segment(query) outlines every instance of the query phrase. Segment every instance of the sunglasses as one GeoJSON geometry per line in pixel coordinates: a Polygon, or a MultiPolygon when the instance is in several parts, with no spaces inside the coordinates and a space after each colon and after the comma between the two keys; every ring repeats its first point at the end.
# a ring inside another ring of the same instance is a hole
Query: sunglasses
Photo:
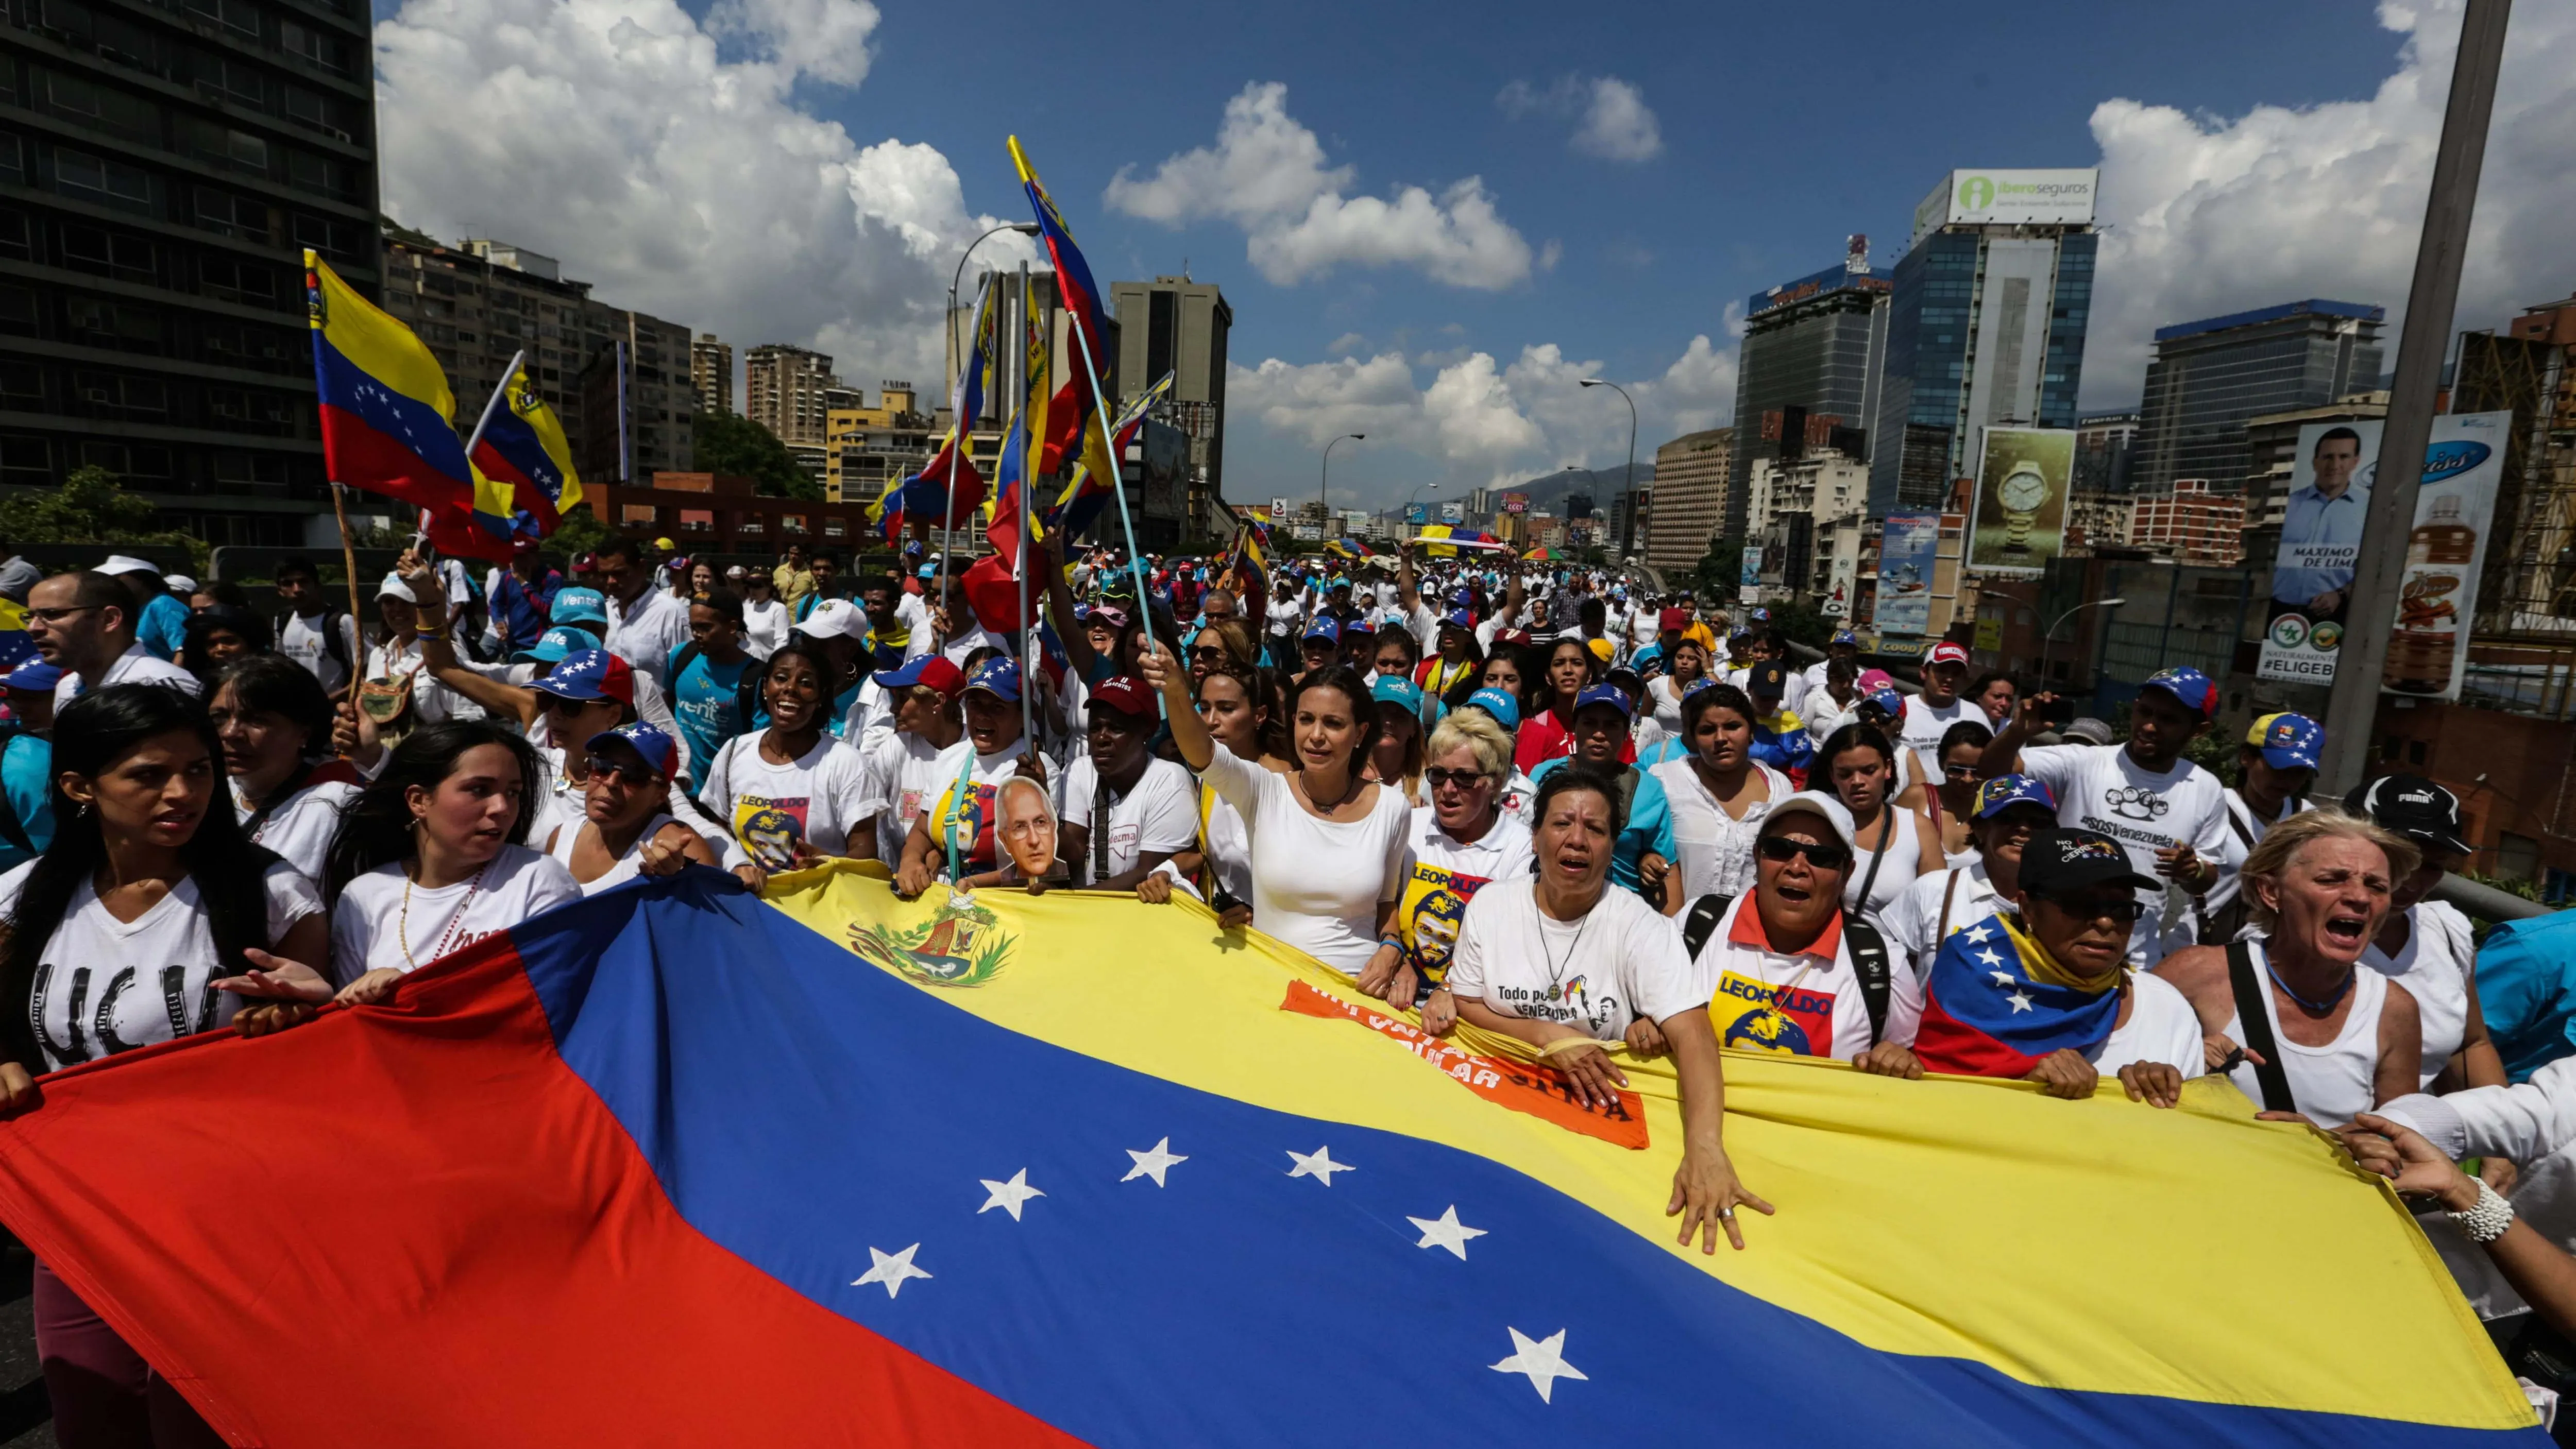
{"type": "Polygon", "coordinates": [[[1195,648],[1191,652],[1191,657],[1194,662],[1213,664],[1222,664],[1228,659],[1228,651],[1220,646],[1195,648]]]}
{"type": "Polygon", "coordinates": [[[1970,780],[1976,777],[1977,769],[1974,765],[1952,763],[1943,765],[1943,772],[1946,778],[1960,780],[1970,780]]]}
{"type": "Polygon", "coordinates": [[[2145,913],[2147,905],[2134,899],[2120,900],[2091,900],[2051,896],[2043,898],[2059,909],[2084,921],[2106,920],[2124,927],[2133,926],[2145,913]]]}
{"type": "Polygon", "coordinates": [[[1491,777],[1483,773],[1471,770],[1459,770],[1440,767],[1428,767],[1423,772],[1423,778],[1434,789],[1453,786],[1462,791],[1471,790],[1491,777]]]}
{"type": "Polygon", "coordinates": [[[1766,837],[1759,841],[1757,849],[1762,858],[1778,863],[1784,863],[1803,855],[1812,867],[1819,870],[1840,871],[1848,867],[1852,858],[1849,849],[1836,844],[1813,844],[1784,837],[1766,837]]]}
{"type": "Polygon", "coordinates": [[[615,762],[604,757],[593,754],[586,757],[586,769],[592,777],[613,777],[629,788],[642,788],[659,778],[651,770],[637,763],[615,762]]]}

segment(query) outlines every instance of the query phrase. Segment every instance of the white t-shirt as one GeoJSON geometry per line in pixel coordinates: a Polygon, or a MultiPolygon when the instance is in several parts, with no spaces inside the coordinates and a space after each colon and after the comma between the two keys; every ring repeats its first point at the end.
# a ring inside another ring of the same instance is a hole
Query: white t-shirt
{"type": "Polygon", "coordinates": [[[1300,629],[1305,614],[1301,600],[1295,596],[1284,600],[1274,597],[1266,605],[1267,634],[1275,638],[1292,638],[1300,629]]]}
{"type": "Polygon", "coordinates": [[[309,617],[289,611],[279,634],[276,651],[300,664],[315,675],[328,693],[338,693],[350,681],[350,667],[341,660],[361,660],[362,650],[355,619],[344,613],[337,616],[344,648],[338,657],[327,647],[326,636],[320,625],[321,615],[309,617]]]}
{"type": "Polygon", "coordinates": [[[1941,940],[2007,908],[1981,861],[1912,879],[1903,893],[1883,909],[1877,922],[1892,947],[1909,955],[1919,976],[1928,975],[1941,940]]]}
{"type": "MultiPolygon", "coordinates": [[[[1850,1061],[1873,1045],[1869,1014],[1842,923],[1836,922],[1827,932],[1834,944],[1831,958],[1812,950],[1786,954],[1735,936],[1738,918],[1756,907],[1749,891],[1729,903],[1696,960],[1697,980],[1722,1046],[1850,1061]]],[[[1921,981],[1890,938],[1891,978],[1883,1039],[1911,1046],[1923,1009],[1921,981]]],[[[1746,924],[1747,937],[1761,938],[1758,915],[1746,924]]]]}
{"type": "MultiPolygon", "coordinates": [[[[295,793],[271,811],[250,839],[274,852],[309,880],[319,882],[324,877],[324,862],[345,806],[361,793],[358,785],[337,781],[311,785],[295,793]]],[[[235,789],[232,798],[238,820],[246,824],[255,812],[235,789]]]]}
{"type": "Polygon", "coordinates": [[[787,606],[774,598],[765,602],[746,598],[743,602],[744,618],[743,647],[756,658],[764,660],[784,643],[789,629],[787,606]]]}
{"type": "Polygon", "coordinates": [[[1948,705],[1932,706],[1918,695],[1907,697],[1902,725],[1902,746],[1931,758],[1936,754],[1940,739],[1950,726],[1962,720],[1971,720],[1983,724],[1991,724],[1983,709],[1965,698],[1954,698],[1948,705]]]}
{"type": "Polygon", "coordinates": [[[409,676],[413,714],[417,723],[425,725],[457,720],[485,719],[486,711],[476,703],[446,686],[428,669],[415,641],[403,640],[399,649],[390,643],[373,646],[366,654],[363,678],[373,682],[390,682],[409,676]]]}
{"type": "Polygon", "coordinates": [[[1399,899],[1411,814],[1399,790],[1378,787],[1370,813],[1359,821],[1337,822],[1317,818],[1299,802],[1288,777],[1238,758],[1219,742],[1202,778],[1241,813],[1251,834],[1254,927],[1348,975],[1357,975],[1377,949],[1377,906],[1399,899]]]}
{"type": "Polygon", "coordinates": [[[1754,844],[1765,816],[1795,791],[1785,775],[1758,761],[1751,763],[1768,785],[1768,797],[1748,806],[1741,821],[1728,816],[1703,783],[1688,757],[1656,764],[1650,771],[1663,787],[1679,856],[1675,863],[1686,901],[1712,892],[1740,896],[1751,889],[1754,877],[1754,844]]]}
{"type": "Polygon", "coordinates": [[[2119,1027],[2087,1058],[2101,1075],[2113,1076],[2124,1066],[2142,1061],[2174,1065],[2186,1079],[2206,1074],[2203,1028],[2187,997],[2163,978],[2144,972],[2132,972],[2129,979],[2132,996],[2129,1021],[2119,1027]]]}
{"type": "Polygon", "coordinates": [[[1477,998],[1495,1012],[1567,1026],[1606,1043],[1618,1041],[1637,1017],[1659,1022],[1707,1002],[1674,923],[1630,891],[1607,886],[1595,906],[1579,921],[1557,921],[1538,909],[1533,880],[1524,877],[1494,881],[1467,902],[1445,983],[1458,998],[1477,998]]]}
{"type": "Polygon", "coordinates": [[[545,911],[580,898],[581,890],[562,863],[527,847],[505,844],[479,873],[465,881],[434,889],[412,888],[402,862],[392,862],[361,875],[346,886],[332,912],[332,976],[341,986],[374,969],[388,968],[407,973],[484,938],[511,930],[545,911]]]}
{"type": "Polygon", "coordinates": [[[1503,811],[1473,844],[1461,843],[1440,826],[1435,806],[1427,804],[1413,808],[1395,931],[1408,942],[1408,960],[1426,984],[1438,984],[1446,972],[1455,949],[1467,905],[1488,885],[1530,877],[1534,855],[1532,831],[1523,821],[1503,811]]]}
{"type": "MultiPolygon", "coordinates": [[[[1198,837],[1198,786],[1186,769],[1173,762],[1150,757],[1136,785],[1108,806],[1108,868],[1104,876],[1093,875],[1099,843],[1092,841],[1080,859],[1067,859],[1075,884],[1082,886],[1132,870],[1143,853],[1174,854],[1194,848],[1198,837]]],[[[1077,756],[1062,774],[1060,825],[1092,828],[1100,777],[1087,750],[1077,756]]]]}
{"type": "MultiPolygon", "coordinates": [[[[661,588],[653,588],[629,606],[613,598],[607,600],[611,624],[603,643],[608,652],[626,661],[638,677],[638,711],[645,714],[641,685],[648,680],[657,695],[668,697],[667,665],[676,649],[689,642],[689,605],[661,588]]],[[[661,718],[644,715],[677,735],[678,731],[667,722],[667,705],[661,718]]]]}
{"type": "Polygon", "coordinates": [[[764,870],[782,871],[794,868],[798,841],[827,856],[847,853],[849,834],[879,812],[885,802],[869,794],[870,773],[861,754],[840,740],[824,733],[804,755],[788,765],[773,764],[763,756],[760,746],[767,729],[727,740],[709,769],[701,797],[764,870]]]}
{"type": "MultiPolygon", "coordinates": [[[[209,1031],[230,1023],[241,999],[212,989],[211,982],[231,973],[221,966],[194,877],[184,878],[133,922],[119,922],[100,901],[89,878],[82,879],[44,950],[33,984],[30,1011],[48,1070],[150,1044],[209,1031]]],[[[281,860],[265,871],[267,945],[274,947],[298,921],[322,913],[321,897],[311,881],[281,860]]],[[[13,914],[36,861],[30,861],[0,877],[0,919],[13,914]]]]}
{"type": "MultiPolygon", "coordinates": [[[[2177,759],[2171,769],[2159,774],[2138,764],[2126,746],[2058,745],[2025,748],[2021,753],[2023,772],[2047,785],[2058,801],[2060,826],[2092,830],[2121,843],[2138,873],[2160,880],[2156,850],[2189,844],[2201,860],[2221,860],[2228,834],[2221,784],[2215,776],[2187,760],[2177,759]]],[[[2128,956],[2133,965],[2145,967],[2162,958],[2159,941],[2166,928],[2156,899],[2133,929],[2128,956]]]]}
{"type": "Polygon", "coordinates": [[[882,803],[875,817],[879,860],[898,864],[913,822],[954,778],[940,776],[939,764],[944,752],[917,734],[899,731],[884,736],[864,754],[869,771],[866,795],[882,803]]]}
{"type": "MultiPolygon", "coordinates": [[[[180,666],[158,658],[138,643],[132,646],[108,667],[98,687],[137,683],[160,683],[178,688],[192,696],[200,695],[202,687],[198,679],[180,666]]],[[[57,680],[55,702],[57,710],[65,708],[87,690],[79,673],[65,673],[57,680]]]]}
{"type": "Polygon", "coordinates": [[[932,792],[925,803],[926,829],[932,847],[930,863],[935,871],[946,875],[951,836],[955,842],[961,871],[969,874],[1007,864],[1007,853],[1001,850],[993,832],[998,821],[997,794],[1001,782],[1019,773],[1019,763],[1029,752],[1024,737],[992,753],[977,752],[971,733],[942,751],[935,766],[932,792]],[[954,794],[962,776],[970,797],[961,807],[954,794]]]}

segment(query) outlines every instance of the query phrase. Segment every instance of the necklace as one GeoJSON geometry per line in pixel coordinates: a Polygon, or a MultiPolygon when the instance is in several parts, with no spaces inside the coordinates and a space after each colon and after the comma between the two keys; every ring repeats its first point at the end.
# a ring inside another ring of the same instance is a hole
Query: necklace
{"type": "Polygon", "coordinates": [[[2286,984],[2274,968],[2267,954],[2264,962],[2266,973],[2274,984],[2304,1010],[2313,1015],[2321,1017],[2330,1013],[2347,992],[2352,991],[2357,979],[2357,972],[2347,972],[2340,985],[2321,1003],[2311,1001],[2286,984]]]}
{"type": "MultiPolygon", "coordinates": [[[[1571,966],[1583,935],[1586,931],[1593,911],[1587,910],[1578,925],[1562,961],[1558,960],[1548,948],[1546,932],[1542,929],[1540,936],[1543,958],[1547,965],[1549,976],[1548,1001],[1558,1000],[1563,994],[1561,983],[1564,971],[1571,966]]],[[[1537,909],[1543,924],[1548,918],[1544,909],[1537,909]]],[[[1534,909],[1539,907],[1534,895],[1533,901],[1534,909]]],[[[1600,904],[1596,899],[1595,908],[1600,904]]]]}
{"type": "MultiPolygon", "coordinates": [[[[491,863],[487,861],[469,880],[467,890],[433,950],[433,960],[439,959],[448,953],[456,943],[455,938],[462,932],[471,901],[478,892],[491,863]]],[[[415,958],[408,942],[408,912],[414,885],[412,873],[405,871],[405,887],[398,920],[398,942],[408,965],[415,970],[421,964],[415,958]]]]}

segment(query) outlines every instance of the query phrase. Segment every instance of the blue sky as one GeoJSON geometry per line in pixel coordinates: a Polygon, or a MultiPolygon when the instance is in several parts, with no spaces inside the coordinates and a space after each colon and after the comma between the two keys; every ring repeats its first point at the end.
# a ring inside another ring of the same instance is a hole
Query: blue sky
{"type": "MultiPolygon", "coordinates": [[[[1852,230],[1892,264],[1914,203],[1951,167],[2104,166],[2105,252],[2084,394],[2088,408],[2133,404],[2154,325],[2317,294],[2401,306],[2457,22],[2456,0],[2384,13],[2362,4],[1945,5],[1414,5],[1324,0],[1289,9],[1119,4],[1089,31],[1067,33],[1064,6],[984,5],[966,13],[838,0],[411,0],[379,11],[388,206],[439,233],[499,232],[558,255],[603,296],[748,343],[781,339],[825,345],[851,380],[936,376],[936,308],[959,245],[987,219],[1025,216],[1001,138],[1019,132],[1104,280],[1179,270],[1222,285],[1235,310],[1227,491],[1239,502],[1312,487],[1314,447],[1337,431],[1371,431],[1372,445],[1335,454],[1336,500],[1382,505],[1429,481],[1455,488],[1621,458],[1626,410],[1571,380],[1598,367],[1639,394],[1642,456],[1675,431],[1731,420],[1734,304],[1757,289],[1834,263],[1852,230]],[[1604,96],[1623,104],[1583,143],[1577,135],[1604,96]]],[[[2564,1],[2517,14],[2461,325],[2576,290],[2562,241],[2576,212],[2564,166],[2576,123],[2576,16],[2564,1]]]]}

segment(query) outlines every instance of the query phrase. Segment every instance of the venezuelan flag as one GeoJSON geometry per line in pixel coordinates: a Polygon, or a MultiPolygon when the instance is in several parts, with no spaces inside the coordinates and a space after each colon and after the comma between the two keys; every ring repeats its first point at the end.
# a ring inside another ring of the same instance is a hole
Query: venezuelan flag
{"type": "Polygon", "coordinates": [[[2445,1449],[2548,1442],[2419,1231],[2384,1187],[2303,1126],[2262,1122],[2222,1078],[2192,1082],[2179,1109],[2046,1099],[2021,1082],[1867,1077],[1839,1063],[1728,1053],[1730,1152],[1779,1213],[1746,1222],[1746,1253],[1681,1250],[1663,1210],[1680,1141],[1674,1080],[1660,1063],[1624,1061],[1633,1088],[1615,1113],[1568,1109],[1546,1070],[1492,1037],[1432,1041],[1310,959],[1256,933],[1223,933],[1197,904],[1067,891],[896,900],[878,875],[848,864],[774,879],[766,903],[712,870],[620,888],[530,920],[411,976],[390,999],[259,1040],[212,1033],[51,1074],[36,1108],[0,1123],[0,1218],[235,1443],[278,1446],[863,1445],[1635,1445],[1642,1426],[1708,1426],[1727,1443],[2445,1449]],[[313,1232],[245,1227],[243,1203],[288,1203],[313,1232]]]}
{"type": "Polygon", "coordinates": [[[313,250],[303,253],[326,471],[333,482],[406,500],[419,507],[470,510],[474,502],[473,469],[452,423],[453,394],[439,362],[414,333],[345,284],[313,250]]]}
{"type": "Polygon", "coordinates": [[[1016,572],[1027,490],[1024,476],[1028,459],[1026,414],[1016,414],[1002,442],[997,468],[997,484],[994,499],[987,513],[986,537],[1005,565],[1016,572]]]}
{"type": "Polygon", "coordinates": [[[2033,964],[2041,949],[1998,914],[1952,934],[1942,945],[1925,980],[1925,1006],[1915,1051],[1927,1070],[2009,1078],[2023,1077],[2049,1054],[2064,1047],[2084,1052],[2108,1039],[2118,1020],[2119,990],[2087,992],[2065,983],[2063,970],[2052,972],[2033,964]]]}
{"type": "Polygon", "coordinates": [[[1079,365],[1067,367],[1068,378],[1040,422],[1052,417],[1053,427],[1037,427],[1031,435],[1046,444],[1039,471],[1048,474],[1061,470],[1063,458],[1092,417],[1094,382],[1105,391],[1113,364],[1108,348],[1108,321],[1102,297],[1086,261],[1056,205],[1032,167],[1015,135],[1007,139],[1008,149],[1028,197],[1054,270],[1058,300],[1077,318],[1081,334],[1075,343],[1079,365]]]}
{"type": "Polygon", "coordinates": [[[1169,395],[1174,375],[1168,372],[1151,387],[1129,398],[1109,430],[1110,438],[1105,444],[1096,428],[1086,440],[1086,450],[1074,474],[1044,518],[1048,529],[1077,535],[1088,529],[1108,502],[1111,489],[1120,477],[1121,462],[1152,408],[1169,395]]]}
{"type": "Polygon", "coordinates": [[[543,537],[553,532],[563,512],[583,501],[583,489],[562,424],[530,380],[523,361],[500,383],[500,402],[489,411],[469,460],[476,472],[476,521],[503,538],[519,531],[518,515],[532,519],[534,536],[543,537]]]}

